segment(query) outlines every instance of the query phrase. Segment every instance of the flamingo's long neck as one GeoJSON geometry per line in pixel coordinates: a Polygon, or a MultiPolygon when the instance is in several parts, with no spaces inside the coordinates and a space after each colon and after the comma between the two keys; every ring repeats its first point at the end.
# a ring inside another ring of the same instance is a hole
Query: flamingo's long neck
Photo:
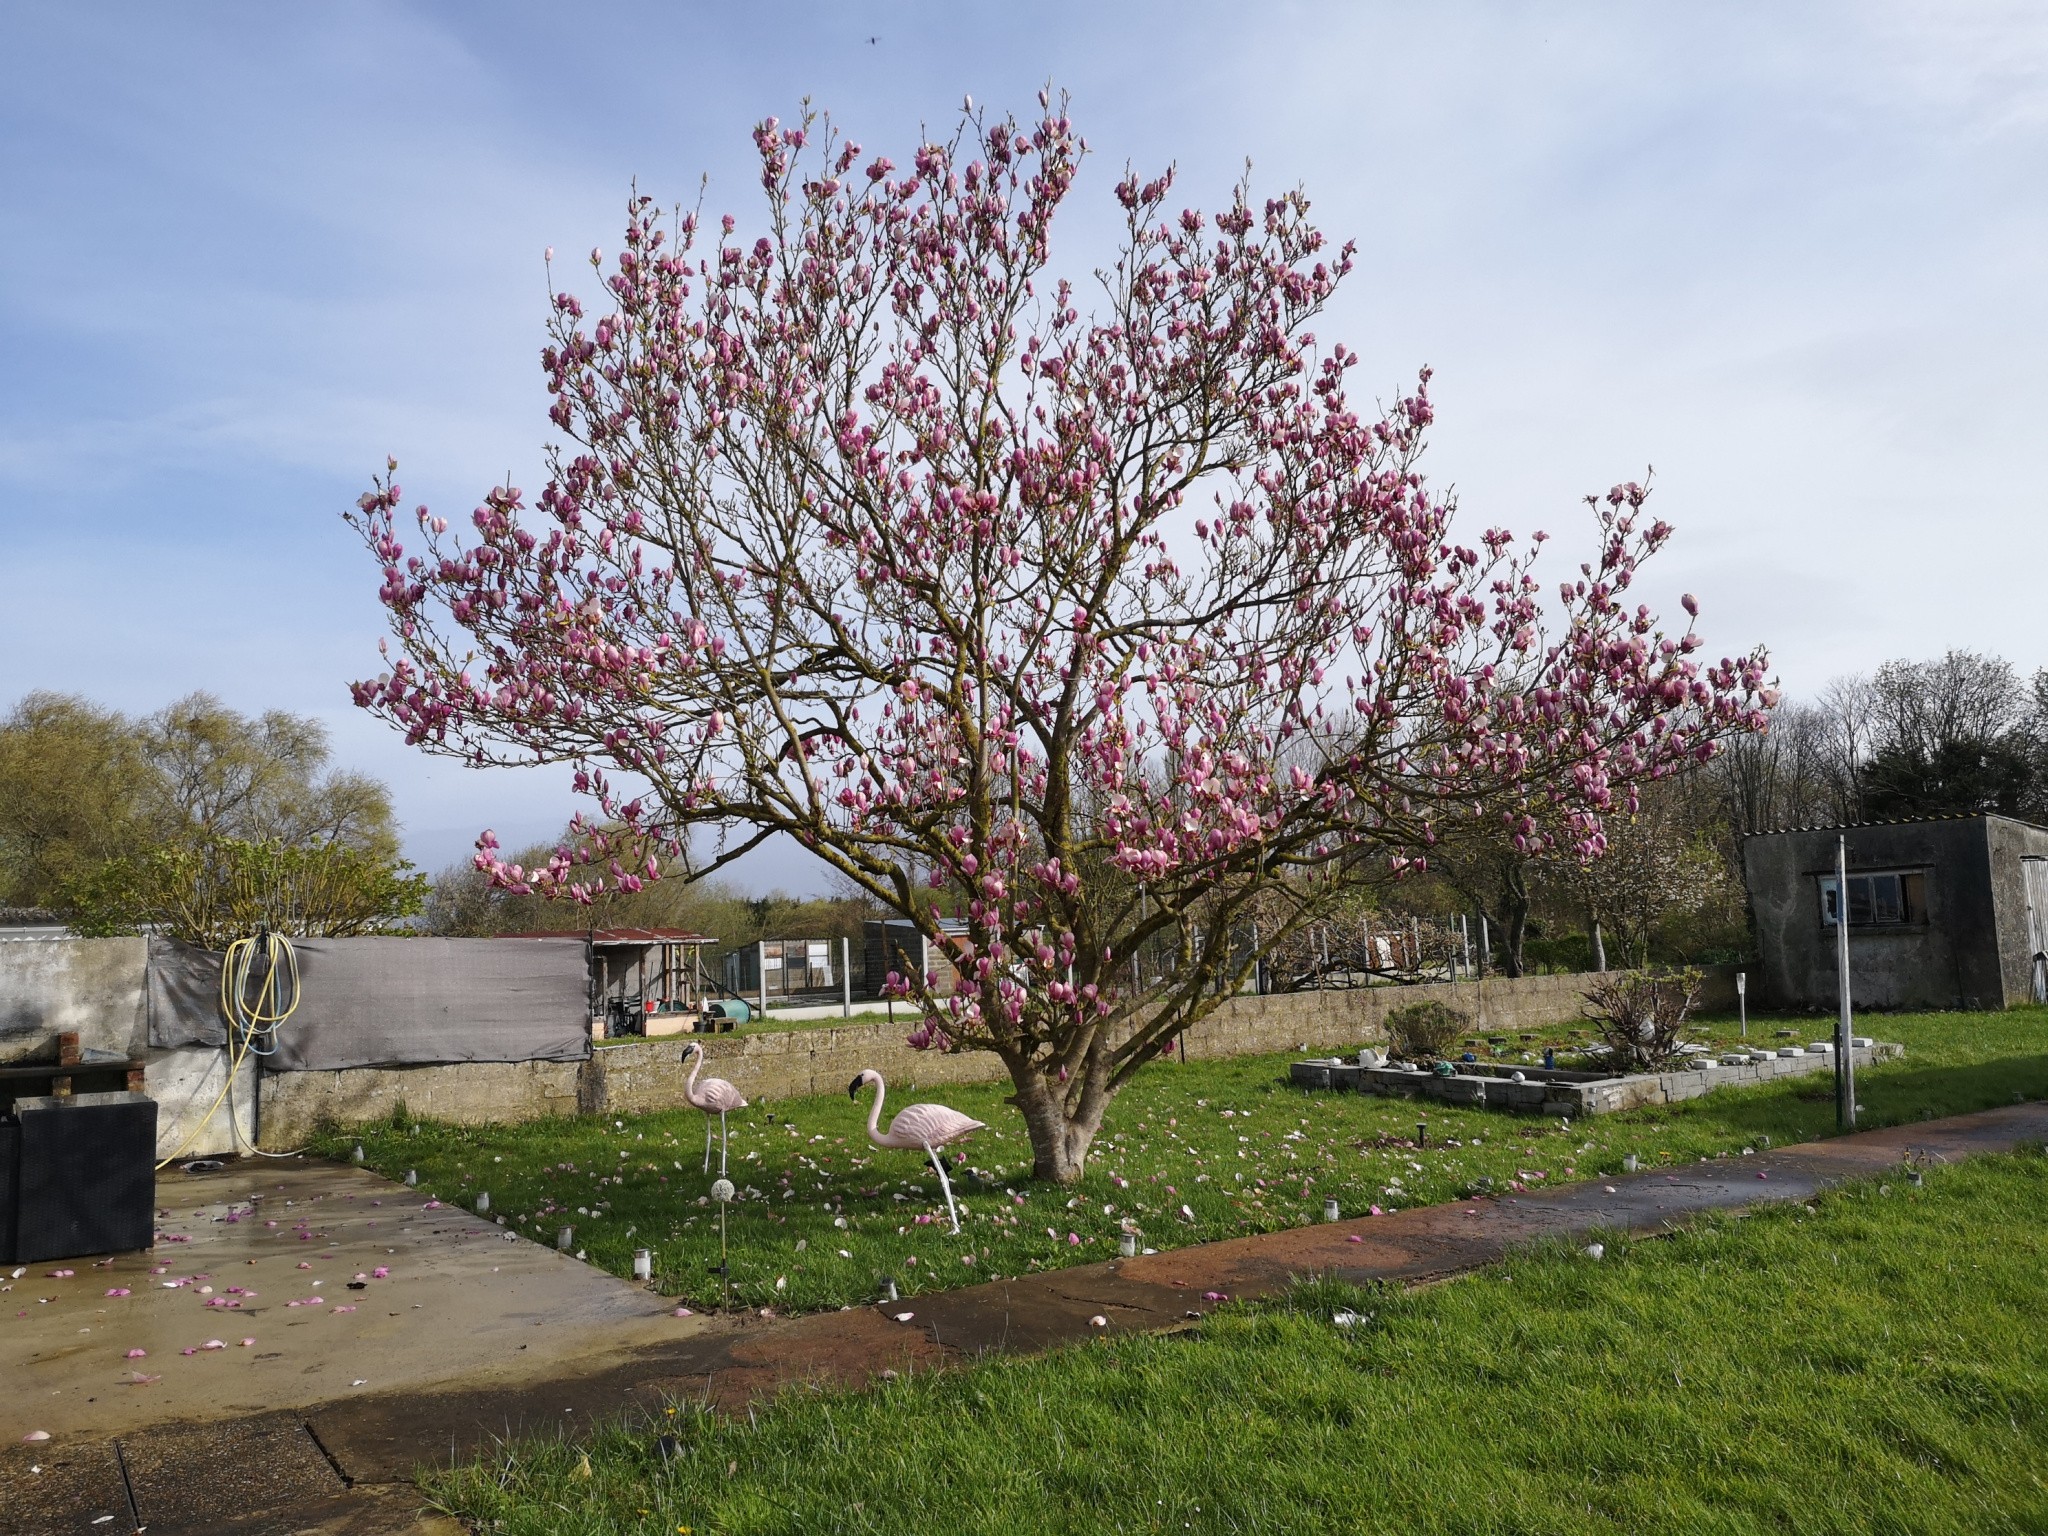
{"type": "Polygon", "coordinates": [[[872,1144],[883,1145],[883,1139],[879,1126],[886,1089],[885,1084],[879,1073],[871,1073],[876,1089],[876,1093],[866,1131],[872,1144]]]}
{"type": "Polygon", "coordinates": [[[696,1083],[703,1061],[703,1052],[701,1047],[691,1052],[691,1067],[684,1086],[686,1101],[697,1107],[702,1107],[698,1102],[696,1083]]]}

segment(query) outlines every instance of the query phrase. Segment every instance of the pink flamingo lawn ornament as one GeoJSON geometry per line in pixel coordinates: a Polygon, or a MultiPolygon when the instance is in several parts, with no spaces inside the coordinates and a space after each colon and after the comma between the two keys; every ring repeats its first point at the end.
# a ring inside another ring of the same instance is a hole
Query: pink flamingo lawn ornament
{"type": "Polygon", "coordinates": [[[863,1070],[849,1085],[849,1099],[856,1098],[862,1086],[871,1082],[877,1090],[867,1127],[868,1139],[877,1147],[924,1151],[938,1175],[947,1204],[954,1235],[961,1231],[956,1207],[945,1168],[937,1149],[963,1139],[986,1124],[944,1105],[925,1103],[908,1105],[896,1114],[885,1133],[878,1128],[887,1086],[878,1071],[863,1070]]]}
{"type": "Polygon", "coordinates": [[[729,1081],[714,1077],[698,1082],[698,1073],[704,1061],[703,1047],[695,1041],[684,1046],[683,1059],[692,1062],[689,1076],[684,1085],[684,1095],[688,1103],[706,1114],[706,1142],[704,1171],[708,1173],[711,1138],[710,1115],[715,1111],[719,1118],[720,1158],[721,1178],[726,1172],[727,1129],[726,1118],[729,1111],[747,1107],[747,1102],[729,1081]]]}

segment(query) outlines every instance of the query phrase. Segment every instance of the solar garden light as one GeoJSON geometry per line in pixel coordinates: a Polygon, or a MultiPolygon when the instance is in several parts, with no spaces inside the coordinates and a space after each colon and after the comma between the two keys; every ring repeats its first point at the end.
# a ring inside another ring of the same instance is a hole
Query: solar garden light
{"type": "Polygon", "coordinates": [[[365,1160],[364,1148],[359,1142],[354,1147],[351,1156],[351,1163],[362,1164],[365,1160]]]}
{"type": "Polygon", "coordinates": [[[651,1251],[645,1248],[635,1249],[633,1260],[633,1278],[640,1282],[649,1282],[652,1276],[651,1251]]]}
{"type": "Polygon", "coordinates": [[[1119,1256],[1123,1258],[1131,1258],[1137,1256],[1138,1250],[1138,1238],[1136,1233],[1126,1231],[1119,1234],[1118,1245],[1119,1256]]]}
{"type": "Polygon", "coordinates": [[[727,1243],[727,1208],[736,1196],[735,1185],[723,1175],[711,1184],[710,1197],[718,1205],[721,1263],[715,1267],[722,1279],[722,1306],[729,1310],[730,1302],[730,1270],[727,1243]]]}
{"type": "Polygon", "coordinates": [[[886,1303],[892,1303],[899,1300],[899,1293],[896,1281],[891,1277],[884,1277],[881,1282],[881,1300],[886,1303]]]}
{"type": "Polygon", "coordinates": [[[491,1208],[491,1201],[488,1191],[480,1191],[475,1202],[475,1213],[479,1215],[487,1215],[491,1208]]]}
{"type": "Polygon", "coordinates": [[[573,1246],[573,1227],[565,1226],[558,1230],[556,1244],[558,1251],[569,1252],[573,1246]]]}
{"type": "Polygon", "coordinates": [[[1416,1143],[1419,1148],[1427,1145],[1427,1121],[1418,1122],[1417,1128],[1416,1143]]]}
{"type": "Polygon", "coordinates": [[[1325,1222],[1337,1222],[1340,1218],[1340,1209],[1338,1200],[1334,1197],[1325,1199],[1323,1209],[1323,1218],[1325,1222]]]}

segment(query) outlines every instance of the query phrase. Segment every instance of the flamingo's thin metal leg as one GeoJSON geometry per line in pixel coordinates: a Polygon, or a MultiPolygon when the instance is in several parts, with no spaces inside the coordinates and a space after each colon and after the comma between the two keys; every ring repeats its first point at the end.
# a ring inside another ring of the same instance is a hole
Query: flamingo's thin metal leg
{"type": "Polygon", "coordinates": [[[956,1207],[948,1176],[936,1149],[927,1146],[926,1150],[941,1183],[952,1224],[952,1232],[956,1236],[961,1230],[956,1207]]]}

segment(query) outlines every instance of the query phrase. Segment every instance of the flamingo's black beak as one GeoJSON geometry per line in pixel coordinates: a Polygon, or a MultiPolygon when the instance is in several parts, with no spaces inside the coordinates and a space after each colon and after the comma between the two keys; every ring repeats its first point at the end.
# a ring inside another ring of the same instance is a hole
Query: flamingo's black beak
{"type": "Polygon", "coordinates": [[[849,1086],[849,1099],[857,1098],[858,1092],[862,1085],[862,1077],[856,1077],[849,1086]]]}

